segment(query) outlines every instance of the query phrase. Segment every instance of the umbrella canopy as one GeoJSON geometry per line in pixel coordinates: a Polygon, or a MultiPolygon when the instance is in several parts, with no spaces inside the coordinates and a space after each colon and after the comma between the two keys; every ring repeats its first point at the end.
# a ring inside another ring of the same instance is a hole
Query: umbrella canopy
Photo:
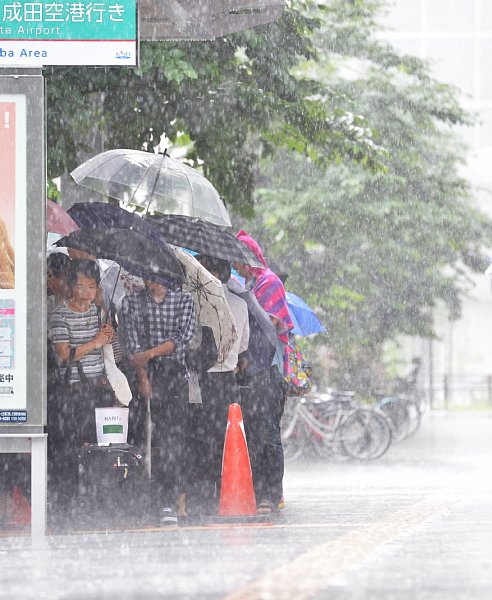
{"type": "MultiPolygon", "coordinates": [[[[86,229],[95,228],[108,228],[129,229],[135,231],[159,244],[163,241],[163,233],[151,223],[137,214],[128,211],[118,206],[101,202],[81,202],[73,205],[67,212],[80,228],[86,229]]],[[[170,241],[164,236],[165,242],[170,241]]],[[[166,242],[167,251],[170,250],[166,242]]]]}
{"type": "Polygon", "coordinates": [[[67,235],[79,228],[77,224],[73,219],[60,205],[53,201],[48,199],[47,202],[47,232],[63,235],[67,235]]]}
{"type": "Polygon", "coordinates": [[[232,233],[221,227],[197,217],[193,217],[178,215],[153,215],[146,218],[159,230],[169,243],[189,249],[196,252],[231,262],[236,261],[250,266],[263,268],[264,266],[252,251],[236,239],[232,233]]]}
{"type": "Polygon", "coordinates": [[[191,254],[180,248],[174,248],[177,257],[184,271],[185,277],[183,289],[192,293],[195,303],[197,319],[202,325],[211,327],[217,347],[219,364],[224,361],[238,337],[237,331],[233,315],[227,302],[221,282],[205,269],[191,254]]]}
{"type": "Polygon", "coordinates": [[[147,212],[159,212],[169,214],[177,214],[200,217],[216,224],[231,227],[231,221],[220,195],[211,183],[195,170],[173,159],[168,154],[158,154],[128,149],[117,149],[104,152],[90,159],[75,169],[71,174],[76,183],[107,196],[120,200],[126,205],[133,204],[141,207],[147,212]]]}
{"type": "Polygon", "coordinates": [[[164,3],[157,0],[139,0],[139,7],[140,17],[139,30],[140,38],[144,40],[207,40],[223,36],[227,34],[252,28],[278,19],[285,5],[285,0],[168,0],[164,3]]]}
{"type": "Polygon", "coordinates": [[[113,228],[80,229],[59,240],[55,245],[82,250],[99,258],[106,258],[116,262],[130,273],[146,278],[159,277],[163,279],[174,279],[180,281],[184,279],[183,271],[172,250],[162,238],[159,246],[152,240],[133,230],[113,228]]]}
{"type": "Polygon", "coordinates": [[[322,333],[327,332],[325,328],[320,322],[312,310],[304,300],[292,292],[286,292],[288,308],[294,324],[294,328],[291,332],[297,335],[305,336],[316,333],[322,333]]]}

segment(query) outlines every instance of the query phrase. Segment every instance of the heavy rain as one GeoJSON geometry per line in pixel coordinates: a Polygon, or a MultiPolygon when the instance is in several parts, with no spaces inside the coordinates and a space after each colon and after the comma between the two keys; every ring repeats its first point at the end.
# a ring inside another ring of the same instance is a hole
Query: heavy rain
{"type": "Polygon", "coordinates": [[[492,483],[492,355],[488,333],[492,325],[492,215],[490,211],[492,110],[491,65],[492,11],[484,0],[135,0],[69,3],[45,1],[0,4],[0,599],[206,598],[243,599],[489,599],[492,595],[492,483]]]}

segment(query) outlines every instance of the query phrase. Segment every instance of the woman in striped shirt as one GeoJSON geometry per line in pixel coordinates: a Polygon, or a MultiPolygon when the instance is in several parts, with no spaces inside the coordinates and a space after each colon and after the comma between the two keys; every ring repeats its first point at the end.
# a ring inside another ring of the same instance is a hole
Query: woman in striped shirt
{"type": "Polygon", "coordinates": [[[102,318],[100,308],[94,303],[100,280],[100,269],[93,260],[73,260],[68,278],[70,297],[53,312],[50,322],[50,339],[60,366],[61,387],[50,399],[52,406],[48,407],[49,421],[48,425],[51,484],[53,494],[52,503],[59,514],[66,516],[70,514],[70,503],[75,496],[77,476],[77,450],[84,442],[96,442],[95,407],[114,405],[115,399],[114,393],[105,376],[103,346],[113,340],[114,328],[102,318]]]}

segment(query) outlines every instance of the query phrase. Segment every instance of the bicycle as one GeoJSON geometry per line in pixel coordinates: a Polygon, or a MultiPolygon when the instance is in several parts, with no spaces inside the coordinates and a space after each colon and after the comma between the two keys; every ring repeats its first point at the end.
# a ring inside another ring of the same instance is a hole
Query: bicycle
{"type": "Polygon", "coordinates": [[[353,392],[338,392],[332,391],[328,397],[304,397],[293,399],[287,403],[282,423],[282,440],[284,447],[284,457],[287,462],[295,460],[306,454],[308,450],[325,458],[340,460],[352,458],[364,461],[382,456],[391,445],[391,429],[386,416],[377,410],[361,406],[353,398],[353,392]]]}
{"type": "Polygon", "coordinates": [[[420,427],[422,415],[422,405],[420,396],[418,392],[416,383],[421,363],[419,358],[414,358],[412,362],[415,366],[410,374],[405,378],[398,378],[394,380],[390,394],[377,393],[373,394],[381,399],[375,405],[388,416],[391,421],[393,428],[393,439],[396,444],[415,434],[420,427]]]}

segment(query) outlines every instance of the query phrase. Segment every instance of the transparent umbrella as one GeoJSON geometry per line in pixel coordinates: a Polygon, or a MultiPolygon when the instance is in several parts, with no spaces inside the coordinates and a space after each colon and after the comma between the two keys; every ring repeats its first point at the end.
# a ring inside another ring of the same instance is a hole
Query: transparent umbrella
{"type": "Polygon", "coordinates": [[[116,149],[99,154],[80,165],[71,174],[76,183],[108,197],[114,198],[126,205],[132,204],[143,208],[146,213],[157,212],[167,214],[177,214],[198,217],[219,225],[231,227],[231,221],[224,203],[215,187],[203,176],[193,169],[170,157],[166,152],[159,154],[129,149],[116,149]]]}

